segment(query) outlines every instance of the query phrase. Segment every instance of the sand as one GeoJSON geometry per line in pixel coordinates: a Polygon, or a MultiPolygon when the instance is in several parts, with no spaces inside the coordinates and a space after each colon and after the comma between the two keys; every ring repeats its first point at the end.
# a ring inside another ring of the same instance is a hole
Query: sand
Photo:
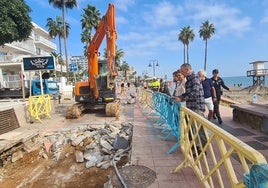
{"type": "Polygon", "coordinates": [[[239,87],[230,87],[230,90],[232,91],[223,90],[223,97],[227,98],[240,103],[251,103],[253,102],[263,104],[268,104],[268,87],[262,86],[250,86],[245,88],[239,87]],[[255,93],[257,97],[254,100],[253,97],[255,93]]]}

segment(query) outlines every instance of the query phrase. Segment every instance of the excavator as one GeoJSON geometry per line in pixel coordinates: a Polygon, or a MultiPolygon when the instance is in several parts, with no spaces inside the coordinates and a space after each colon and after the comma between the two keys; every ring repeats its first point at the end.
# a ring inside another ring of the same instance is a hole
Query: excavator
{"type": "Polygon", "coordinates": [[[76,103],[68,108],[67,109],[66,119],[75,119],[80,117],[84,110],[91,109],[105,109],[106,114],[107,116],[118,117],[119,113],[120,101],[116,97],[116,91],[115,84],[116,78],[118,74],[117,68],[115,65],[116,41],[117,35],[115,25],[115,9],[113,4],[109,4],[108,9],[106,13],[102,18],[99,23],[95,33],[87,49],[88,69],[88,81],[78,82],[75,85],[74,91],[75,99],[76,103]],[[107,60],[98,60],[99,52],[99,48],[105,36],[106,36],[106,42],[107,60]]]}

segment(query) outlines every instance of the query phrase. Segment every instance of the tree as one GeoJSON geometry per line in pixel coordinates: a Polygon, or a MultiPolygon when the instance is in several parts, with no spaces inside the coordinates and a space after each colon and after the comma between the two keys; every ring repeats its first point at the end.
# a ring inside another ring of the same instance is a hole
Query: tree
{"type": "Polygon", "coordinates": [[[1,22],[0,29],[0,45],[4,45],[6,43],[10,43],[14,41],[22,41],[28,39],[31,34],[33,27],[29,14],[31,11],[30,7],[23,1],[25,0],[1,0],[0,3],[0,24],[1,22]]]}
{"type": "Polygon", "coordinates": [[[64,39],[65,54],[66,66],[67,80],[68,78],[68,71],[69,73],[68,66],[68,59],[67,48],[67,44],[66,40],[67,36],[65,20],[65,8],[68,9],[68,8],[71,9],[75,7],[77,7],[77,0],[49,0],[49,4],[51,4],[56,8],[58,8],[62,10],[63,25],[64,31],[63,39],[64,39]]]}
{"type": "Polygon", "coordinates": [[[81,41],[84,43],[86,43],[84,47],[84,53],[86,56],[87,48],[92,39],[92,32],[94,28],[96,30],[98,25],[101,18],[101,14],[100,14],[99,10],[97,10],[94,6],[88,5],[87,8],[85,8],[83,9],[84,13],[81,20],[82,28],[81,41]]]}
{"type": "Polygon", "coordinates": [[[130,68],[127,62],[125,61],[119,66],[119,70],[123,72],[124,72],[124,77],[127,78],[127,72],[130,68]]]}
{"type": "Polygon", "coordinates": [[[186,26],[188,27],[183,27],[178,35],[178,40],[182,42],[184,46],[184,64],[186,63],[185,58],[185,51],[187,54],[187,63],[189,63],[189,52],[188,54],[189,43],[194,40],[195,35],[193,29],[190,28],[190,26],[186,26]],[[186,47],[186,52],[185,50],[186,47]]]}
{"type": "Polygon", "coordinates": [[[210,24],[208,20],[204,22],[203,21],[201,28],[200,26],[199,34],[201,39],[202,37],[204,41],[205,39],[205,54],[204,67],[205,72],[206,70],[207,54],[207,45],[208,39],[212,38],[211,37],[215,32],[215,28],[213,24],[210,24]]]}
{"type": "MultiPolygon", "coordinates": [[[[115,50],[116,48],[115,59],[115,65],[120,68],[121,65],[120,64],[121,59],[124,57],[124,51],[121,49],[118,50],[117,46],[116,44],[115,50]]],[[[106,60],[107,58],[107,51],[105,47],[103,56],[106,60]]]]}
{"type": "MultiPolygon", "coordinates": [[[[59,42],[59,46],[60,54],[59,54],[62,60],[62,55],[61,40],[64,36],[64,32],[63,21],[62,17],[58,16],[57,16],[55,21],[51,18],[47,18],[47,22],[46,27],[48,27],[48,31],[51,38],[56,38],[58,35],[59,42]]],[[[66,35],[68,38],[69,34],[70,27],[68,23],[65,23],[66,27],[66,35]]],[[[64,63],[62,64],[61,62],[61,77],[62,75],[62,66],[64,63]]]]}

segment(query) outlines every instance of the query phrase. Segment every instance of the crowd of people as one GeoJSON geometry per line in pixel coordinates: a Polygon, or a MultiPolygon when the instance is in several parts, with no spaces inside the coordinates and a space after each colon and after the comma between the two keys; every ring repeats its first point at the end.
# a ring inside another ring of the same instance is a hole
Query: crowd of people
{"type": "MultiPolygon", "coordinates": [[[[207,119],[211,121],[212,118],[217,119],[219,124],[223,123],[220,112],[219,107],[220,102],[223,89],[230,91],[230,88],[225,85],[223,79],[219,75],[219,70],[215,68],[212,72],[212,77],[208,79],[206,72],[203,70],[199,70],[196,74],[192,69],[191,64],[182,64],[180,68],[172,73],[173,79],[171,85],[162,79],[157,79],[155,76],[149,83],[145,81],[139,83],[135,82],[136,91],[137,93],[140,86],[146,89],[148,88],[154,91],[161,92],[171,96],[171,98],[177,102],[186,102],[186,107],[205,117],[205,107],[208,111],[207,119]]],[[[130,83],[122,81],[121,84],[121,94],[126,94],[126,90],[130,88],[130,83]]]]}
{"type": "MultiPolygon", "coordinates": [[[[220,102],[222,93],[223,93],[222,88],[230,91],[230,88],[225,85],[223,79],[219,75],[218,69],[214,69],[212,72],[212,77],[208,78],[205,71],[203,70],[198,71],[197,74],[194,72],[190,64],[182,64],[180,68],[172,73],[173,79],[171,86],[168,86],[166,82],[162,79],[159,80],[155,78],[153,78],[152,82],[148,83],[144,81],[142,86],[146,89],[149,88],[154,91],[161,92],[171,96],[172,99],[177,102],[185,102],[187,107],[201,116],[206,118],[205,113],[207,107],[208,113],[207,118],[210,122],[212,118],[217,119],[219,124],[223,123],[220,112],[219,107],[220,102]]],[[[203,127],[200,127],[198,134],[199,134],[201,141],[202,146],[206,146],[207,140],[203,127]]],[[[198,146],[197,151],[199,154],[203,147],[198,146]]],[[[120,91],[124,91],[123,87],[120,91]]]]}
{"type": "Polygon", "coordinates": [[[200,70],[196,73],[192,69],[191,64],[182,64],[180,68],[172,73],[173,80],[171,84],[169,84],[162,79],[159,80],[154,77],[151,83],[143,82],[143,88],[149,88],[155,91],[161,92],[171,96],[171,98],[177,102],[186,102],[186,107],[205,117],[205,107],[208,111],[207,120],[217,119],[219,124],[222,124],[223,122],[220,114],[219,107],[220,102],[222,93],[223,93],[222,89],[230,90],[230,88],[225,85],[223,79],[219,75],[218,69],[214,69],[212,72],[212,77],[208,78],[206,73],[204,70],[200,70]]]}

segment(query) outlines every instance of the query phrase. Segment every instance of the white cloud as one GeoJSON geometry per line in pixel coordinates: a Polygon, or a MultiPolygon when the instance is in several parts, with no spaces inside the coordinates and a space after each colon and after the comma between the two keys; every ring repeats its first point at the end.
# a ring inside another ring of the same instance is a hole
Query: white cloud
{"type": "Polygon", "coordinates": [[[182,10],[182,8],[181,7],[166,1],[162,1],[158,3],[151,6],[150,5],[150,10],[143,14],[143,19],[150,25],[155,28],[158,28],[166,26],[171,26],[177,24],[179,20],[179,15],[181,14],[182,10]]]}
{"type": "Polygon", "coordinates": [[[125,17],[119,16],[117,16],[116,19],[116,24],[124,24],[128,23],[128,21],[125,17]]]}
{"type": "Polygon", "coordinates": [[[128,11],[128,7],[134,5],[135,4],[135,0],[115,0],[115,2],[117,9],[118,9],[125,12],[128,11]]]}
{"type": "Polygon", "coordinates": [[[241,35],[251,29],[251,19],[247,16],[243,16],[241,12],[238,8],[234,8],[223,4],[209,5],[202,3],[196,3],[187,6],[187,11],[192,12],[193,12],[191,17],[190,18],[194,20],[194,23],[199,25],[199,28],[204,20],[209,20],[211,24],[212,23],[213,23],[216,29],[216,33],[219,35],[226,35],[230,34],[237,35],[241,35]]]}

